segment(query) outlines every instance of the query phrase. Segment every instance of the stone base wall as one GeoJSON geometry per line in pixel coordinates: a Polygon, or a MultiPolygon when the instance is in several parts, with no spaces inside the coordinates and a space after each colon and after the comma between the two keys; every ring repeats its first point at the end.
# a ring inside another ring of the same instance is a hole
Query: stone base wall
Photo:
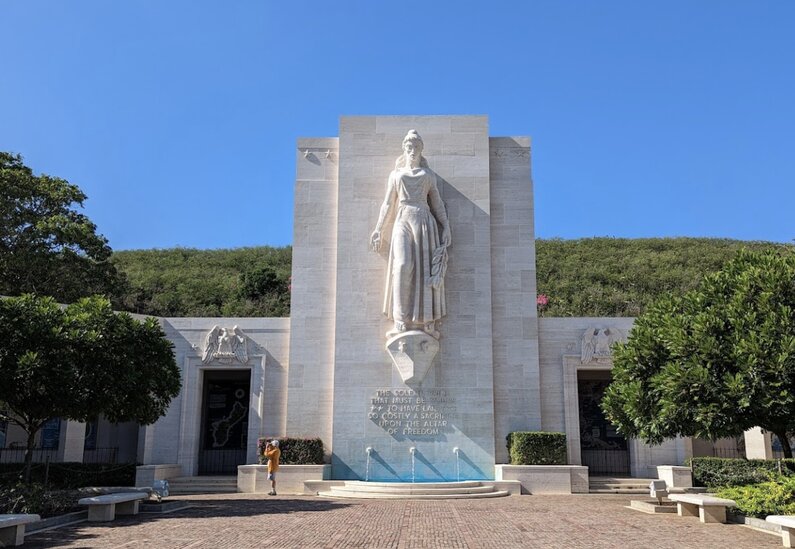
{"type": "MultiPolygon", "coordinates": [[[[308,481],[315,481],[328,480],[331,475],[331,465],[281,465],[276,473],[277,485],[277,492],[287,494],[303,494],[316,492],[307,492],[304,484],[308,481]]],[[[238,467],[238,474],[237,478],[238,492],[251,493],[268,493],[271,489],[271,485],[268,479],[267,465],[243,465],[238,467]]]]}
{"type": "Polygon", "coordinates": [[[144,465],[136,467],[135,487],[152,487],[155,480],[166,480],[182,476],[182,467],[177,464],[163,464],[159,465],[144,465]]]}
{"type": "Polygon", "coordinates": [[[496,481],[513,480],[521,482],[523,494],[562,494],[589,493],[588,467],[584,466],[560,465],[495,465],[496,481]]]}

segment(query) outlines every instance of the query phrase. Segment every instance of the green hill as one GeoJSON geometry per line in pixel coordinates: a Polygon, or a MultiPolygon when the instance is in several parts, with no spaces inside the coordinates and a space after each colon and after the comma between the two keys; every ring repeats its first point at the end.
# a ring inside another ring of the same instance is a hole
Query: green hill
{"type": "Polygon", "coordinates": [[[114,252],[113,262],[127,276],[128,288],[120,303],[123,309],[132,312],[170,317],[191,316],[289,316],[289,285],[292,251],[291,247],[264,247],[212,250],[200,250],[181,248],[114,252]]]}
{"type": "Polygon", "coordinates": [[[638,316],[659,295],[666,292],[683,292],[693,288],[705,274],[718,270],[742,247],[756,249],[776,247],[793,250],[794,246],[774,243],[701,238],[666,238],[644,239],[591,238],[574,240],[536,240],[538,294],[545,294],[550,302],[541,311],[542,316],[638,316]]]}
{"type": "MultiPolygon", "coordinates": [[[[793,250],[793,245],[699,238],[630,239],[591,238],[575,240],[536,240],[538,293],[548,296],[549,303],[542,311],[543,316],[637,316],[660,292],[681,292],[692,288],[704,274],[718,269],[742,247],[756,248],[777,247],[793,250]]],[[[115,252],[113,261],[127,277],[129,287],[121,300],[122,307],[127,311],[162,316],[289,316],[289,280],[291,269],[291,248],[256,247],[225,250],[167,249],[115,252]]]]}

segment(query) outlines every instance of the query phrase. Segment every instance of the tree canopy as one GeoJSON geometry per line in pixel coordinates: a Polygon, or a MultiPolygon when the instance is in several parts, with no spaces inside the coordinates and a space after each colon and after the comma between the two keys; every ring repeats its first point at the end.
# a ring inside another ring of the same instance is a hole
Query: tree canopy
{"type": "Polygon", "coordinates": [[[165,413],[172,399],[180,390],[180,373],[174,358],[171,346],[158,322],[150,318],[140,322],[126,313],[115,313],[107,299],[99,297],[84,298],[66,307],[59,306],[53,298],[28,295],[0,300],[0,333],[4,333],[0,345],[0,409],[7,411],[6,420],[20,425],[28,435],[26,462],[29,466],[35,434],[48,419],[56,417],[78,421],[85,421],[103,415],[112,422],[133,421],[149,425],[165,413]]]}
{"type": "Polygon", "coordinates": [[[626,435],[654,443],[679,435],[712,438],[738,436],[751,427],[759,426],[777,435],[783,446],[786,458],[792,456],[788,435],[795,429],[795,253],[789,250],[759,252],[742,251],[720,271],[706,276],[696,288],[682,295],[664,295],[636,320],[626,344],[617,344],[614,350],[613,381],[607,389],[602,405],[607,417],[626,435]]]}
{"type": "Polygon", "coordinates": [[[109,261],[112,252],[105,238],[96,232],[96,226],[76,208],[81,207],[86,197],[78,187],[62,179],[45,175],[34,175],[31,169],[24,165],[21,156],[0,151],[0,295],[12,296],[27,293],[52,296],[60,302],[69,303],[86,296],[96,294],[112,296],[118,293],[123,282],[113,264],[109,261]]]}

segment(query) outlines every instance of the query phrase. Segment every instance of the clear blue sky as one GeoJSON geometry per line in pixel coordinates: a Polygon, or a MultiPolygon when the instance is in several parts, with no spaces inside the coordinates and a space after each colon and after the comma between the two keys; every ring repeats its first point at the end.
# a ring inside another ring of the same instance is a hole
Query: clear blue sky
{"type": "Polygon", "coordinates": [[[115,249],[183,246],[209,248],[289,244],[292,239],[292,206],[296,139],[301,136],[336,136],[340,114],[488,114],[492,134],[532,136],[537,235],[542,238],[684,236],[793,241],[795,230],[795,1],[710,0],[661,2],[532,0],[390,2],[379,0],[341,1],[70,1],[4,0],[0,9],[0,106],[0,149],[20,153],[35,171],[65,177],[88,193],[86,211],[115,249]]]}

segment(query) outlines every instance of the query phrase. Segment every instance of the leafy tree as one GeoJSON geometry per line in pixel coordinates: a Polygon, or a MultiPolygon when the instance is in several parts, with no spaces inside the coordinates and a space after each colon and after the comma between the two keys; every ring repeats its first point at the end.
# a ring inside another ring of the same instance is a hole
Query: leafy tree
{"type": "Polygon", "coordinates": [[[0,295],[17,295],[28,293],[54,296],[59,302],[73,302],[79,298],[94,294],[112,295],[118,292],[123,281],[110,261],[111,251],[105,238],[96,233],[96,226],[75,208],[82,205],[87,196],[77,187],[62,179],[43,175],[36,176],[29,167],[24,165],[21,156],[0,151],[0,295]]]}
{"type": "Polygon", "coordinates": [[[113,422],[133,421],[149,425],[165,413],[170,402],[180,389],[180,374],[169,343],[156,319],[136,320],[126,313],[114,313],[108,300],[100,297],[84,298],[66,307],[60,307],[53,298],[28,295],[0,300],[0,333],[4,334],[0,347],[0,407],[8,411],[6,420],[18,424],[27,432],[26,481],[29,475],[35,436],[47,420],[54,417],[80,421],[103,415],[113,422]]]}
{"type": "Polygon", "coordinates": [[[782,443],[785,457],[793,456],[787,433],[795,430],[795,253],[771,250],[764,252],[742,251],[719,272],[706,276],[697,288],[680,296],[664,296],[637,319],[626,344],[616,346],[614,353],[613,381],[607,390],[602,405],[607,417],[625,434],[654,444],[678,435],[711,438],[738,436],[751,427],[759,426],[777,435],[782,443]]]}

